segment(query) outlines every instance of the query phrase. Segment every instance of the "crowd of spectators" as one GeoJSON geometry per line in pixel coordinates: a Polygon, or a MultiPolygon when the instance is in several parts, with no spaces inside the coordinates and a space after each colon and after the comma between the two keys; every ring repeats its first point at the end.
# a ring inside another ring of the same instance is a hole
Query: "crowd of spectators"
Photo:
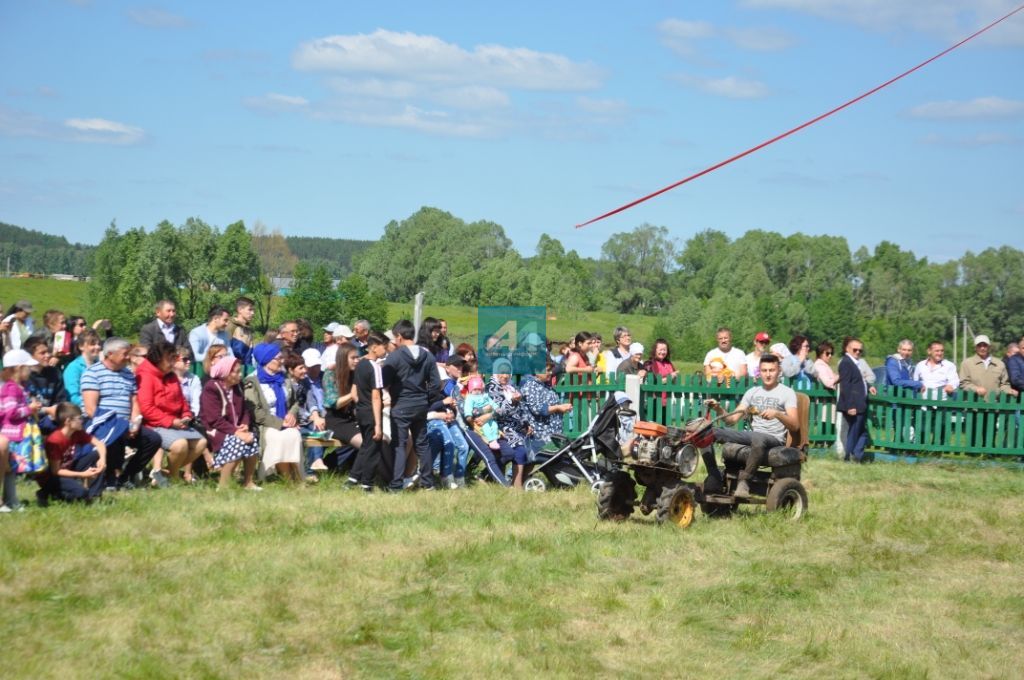
{"type": "MultiPolygon", "coordinates": [[[[28,300],[13,304],[0,325],[4,364],[0,376],[0,470],[4,512],[17,507],[16,474],[32,475],[38,483],[37,502],[87,500],[144,484],[157,488],[216,476],[219,490],[236,484],[255,492],[271,476],[295,485],[317,483],[319,473],[333,471],[346,476],[345,486],[369,492],[464,488],[472,476],[520,489],[538,455],[562,430],[563,416],[573,408],[553,386],[564,373],[577,384],[622,374],[665,381],[679,378],[668,341],[658,338],[646,349],[625,326],[615,328],[607,347],[599,334],[582,331],[558,349],[535,336],[542,355],[533,375],[514,376],[510,360],[496,359],[488,376],[480,375],[475,347],[466,343],[452,345],[445,320],[427,317],[418,328],[405,319],[383,334],[365,320],[331,322],[318,335],[306,320],[287,320],[258,341],[253,326],[254,301],[240,296],[233,309],[213,306],[203,323],[188,331],[178,324],[175,302],[161,299],[153,306],[154,318],[139,329],[137,344],[112,334],[111,324],[47,310],[37,329],[28,300]]],[[[767,330],[755,334],[749,354],[733,344],[732,330],[722,327],[702,362],[705,380],[728,384],[742,378],[759,379],[765,355],[774,355],[778,373],[793,387],[816,384],[838,392],[837,411],[847,426],[844,447],[848,458],[861,461],[865,447],[867,402],[878,386],[889,385],[943,398],[969,392],[981,399],[997,393],[1018,396],[1024,387],[1024,356],[1012,342],[1003,359],[992,356],[989,337],[975,337],[975,353],[958,368],[946,359],[941,341],[929,344],[926,358],[913,363],[913,342],[902,340],[877,375],[864,359],[864,345],[858,338],[844,338],[836,365],[836,347],[826,340],[815,345],[803,334],[775,344],[767,330]]]]}

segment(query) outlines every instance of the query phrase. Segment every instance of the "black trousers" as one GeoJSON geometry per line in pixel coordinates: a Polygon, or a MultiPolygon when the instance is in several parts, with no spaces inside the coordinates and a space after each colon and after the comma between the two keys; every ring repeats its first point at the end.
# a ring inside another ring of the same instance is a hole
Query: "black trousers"
{"type": "Polygon", "coordinates": [[[785,442],[773,436],[753,431],[739,431],[729,428],[714,428],[715,441],[750,445],[750,451],[747,457],[744,469],[739,474],[739,480],[747,480],[751,478],[759,466],[767,463],[768,452],[775,447],[784,445],[785,442]]]}
{"type": "Polygon", "coordinates": [[[161,439],[158,433],[146,427],[141,427],[138,433],[133,437],[128,433],[107,446],[107,465],[105,478],[107,486],[117,486],[131,479],[136,473],[141,472],[152,459],[161,447],[161,439]],[[125,465],[125,450],[128,445],[136,449],[136,452],[125,465]],[[120,476],[116,475],[119,469],[122,470],[120,476]]]}
{"type": "Polygon", "coordinates": [[[432,459],[428,440],[426,434],[426,412],[391,411],[392,444],[394,451],[394,459],[390,484],[391,489],[398,490],[402,488],[406,464],[408,459],[407,444],[411,436],[414,448],[418,457],[420,476],[420,484],[424,486],[431,486],[432,470],[432,459]]]}
{"type": "Polygon", "coordinates": [[[379,475],[387,485],[392,481],[393,467],[393,456],[384,456],[384,450],[389,447],[387,442],[383,440],[377,441],[373,439],[375,425],[372,418],[368,421],[360,420],[358,424],[362,440],[362,444],[351,472],[350,476],[356,479],[361,486],[373,486],[379,475]]]}

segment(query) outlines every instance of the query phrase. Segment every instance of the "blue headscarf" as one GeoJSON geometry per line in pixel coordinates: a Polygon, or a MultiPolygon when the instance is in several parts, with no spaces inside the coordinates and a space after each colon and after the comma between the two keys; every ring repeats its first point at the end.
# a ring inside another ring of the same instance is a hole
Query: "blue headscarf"
{"type": "Polygon", "coordinates": [[[281,349],[276,343],[260,343],[253,350],[253,356],[257,363],[257,374],[259,382],[270,386],[276,396],[275,412],[276,416],[283,419],[287,412],[287,400],[283,386],[285,379],[285,373],[282,369],[275,374],[271,374],[265,371],[265,366],[281,353],[281,349]]]}

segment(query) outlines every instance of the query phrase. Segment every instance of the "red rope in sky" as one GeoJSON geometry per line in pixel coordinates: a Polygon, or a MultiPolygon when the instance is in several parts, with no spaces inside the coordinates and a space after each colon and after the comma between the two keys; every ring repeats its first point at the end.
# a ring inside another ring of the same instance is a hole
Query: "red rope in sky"
{"type": "Polygon", "coordinates": [[[1023,4],[1009,13],[934,56],[878,86],[837,107],[756,146],[672,184],[585,222],[576,225],[576,229],[581,228],[628,209],[727,165],[789,136],[822,120],[852,105],[918,70],[952,51],[1004,21],[1024,9],[1023,4]]]}

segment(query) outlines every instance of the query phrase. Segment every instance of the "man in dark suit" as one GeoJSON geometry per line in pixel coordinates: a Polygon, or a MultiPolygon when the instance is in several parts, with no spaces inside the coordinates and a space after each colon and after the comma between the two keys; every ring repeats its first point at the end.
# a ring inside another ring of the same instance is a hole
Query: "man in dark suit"
{"type": "Polygon", "coordinates": [[[188,335],[181,326],[175,323],[176,313],[176,306],[173,301],[165,299],[159,301],[155,306],[155,313],[156,319],[142,326],[139,336],[139,344],[148,347],[152,347],[158,342],[166,341],[177,347],[188,347],[188,335]]]}
{"type": "Polygon", "coordinates": [[[858,366],[858,361],[863,353],[863,344],[858,338],[848,337],[844,339],[844,354],[839,364],[839,394],[836,408],[841,412],[848,427],[847,437],[845,443],[845,461],[855,460],[858,464],[862,461],[867,441],[866,423],[868,400],[868,390],[865,379],[858,366]]]}

